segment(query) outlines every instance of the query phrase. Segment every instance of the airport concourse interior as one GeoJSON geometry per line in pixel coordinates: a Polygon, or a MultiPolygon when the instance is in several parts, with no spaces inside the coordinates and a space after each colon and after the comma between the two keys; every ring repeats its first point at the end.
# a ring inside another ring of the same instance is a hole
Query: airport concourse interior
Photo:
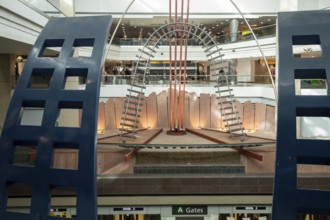
{"type": "Polygon", "coordinates": [[[0,173],[0,220],[35,219],[71,219],[136,220],[330,220],[329,192],[330,184],[329,150],[320,155],[314,152],[308,155],[303,142],[307,139],[310,147],[320,152],[330,139],[329,98],[329,65],[321,59],[329,60],[329,32],[330,0],[220,0],[152,0],[3,0],[0,4],[0,173]],[[29,176],[34,168],[46,175],[29,176]],[[94,199],[85,199],[94,190],[97,194],[94,199]],[[303,152],[292,153],[300,145],[303,152]],[[293,75],[292,82],[288,81],[289,74],[293,75]],[[6,147],[10,140],[12,148],[6,147]],[[28,172],[19,172],[22,167],[28,172]],[[315,195],[311,192],[324,192],[315,195]],[[10,124],[17,115],[17,120],[10,124]]]}

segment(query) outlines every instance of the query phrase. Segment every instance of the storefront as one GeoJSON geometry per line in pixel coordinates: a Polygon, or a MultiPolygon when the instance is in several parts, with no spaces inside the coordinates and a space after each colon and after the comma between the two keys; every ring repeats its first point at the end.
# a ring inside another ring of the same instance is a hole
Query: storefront
{"type": "Polygon", "coordinates": [[[209,205],[211,206],[203,205],[175,205],[171,206],[150,206],[128,207],[112,207],[109,209],[103,209],[99,207],[99,219],[102,220],[271,220],[271,206],[267,206],[263,205],[259,206],[258,205],[240,206],[223,206],[209,205]]]}

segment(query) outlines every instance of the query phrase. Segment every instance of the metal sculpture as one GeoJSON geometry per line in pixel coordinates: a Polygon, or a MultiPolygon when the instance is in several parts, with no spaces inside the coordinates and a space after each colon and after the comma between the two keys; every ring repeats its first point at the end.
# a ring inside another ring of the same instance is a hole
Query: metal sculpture
{"type": "Polygon", "coordinates": [[[330,215],[330,192],[325,190],[317,189],[309,189],[299,188],[298,183],[298,165],[330,165],[330,159],[329,140],[323,139],[311,139],[299,138],[297,134],[297,123],[298,117],[329,117],[330,113],[330,93],[329,89],[330,85],[330,65],[329,61],[330,57],[330,30],[329,11],[305,11],[301,12],[281,12],[278,16],[278,48],[279,56],[278,113],[277,140],[276,167],[274,187],[273,208],[273,220],[279,220],[284,219],[291,220],[295,220],[299,214],[323,214],[330,215]],[[327,95],[321,96],[309,96],[296,94],[295,80],[322,79],[326,81],[327,95]],[[294,54],[294,46],[307,47],[309,45],[319,45],[322,49],[322,55],[319,57],[311,57],[307,58],[294,54]]]}
{"type": "Polygon", "coordinates": [[[96,17],[64,18],[54,18],[50,20],[41,33],[31,51],[21,77],[14,92],[9,108],[0,142],[0,218],[8,220],[29,220],[52,219],[56,217],[50,217],[50,190],[57,187],[69,187],[75,189],[77,201],[77,219],[84,220],[90,220],[97,219],[96,166],[96,137],[100,82],[100,76],[104,59],[104,54],[109,31],[112,21],[111,16],[98,16],[96,17]],[[8,195],[8,187],[14,183],[30,185],[32,189],[30,213],[23,213],[7,211],[8,195]],[[52,168],[54,151],[56,148],[73,149],[78,150],[78,170],[68,170],[52,168]],[[34,167],[13,165],[15,149],[19,146],[24,146],[36,149],[36,161],[34,167]],[[80,127],[60,127],[57,123],[60,109],[81,109],[81,122],[80,127]],[[22,110],[29,107],[43,108],[43,117],[40,126],[21,125],[22,110]],[[86,78],[86,90],[66,90],[64,87],[66,79],[72,76],[82,77],[86,78]],[[45,89],[38,89],[31,87],[32,78],[36,76],[44,76],[51,77],[49,88],[45,89]],[[73,52],[76,47],[92,47],[91,57],[73,57],[73,52]],[[45,49],[55,48],[59,48],[59,57],[44,57],[45,49]]]}

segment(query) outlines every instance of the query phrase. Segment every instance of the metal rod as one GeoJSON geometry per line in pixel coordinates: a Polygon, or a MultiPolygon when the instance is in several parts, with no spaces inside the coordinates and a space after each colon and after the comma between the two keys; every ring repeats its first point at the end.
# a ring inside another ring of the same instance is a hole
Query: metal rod
{"type": "Polygon", "coordinates": [[[125,10],[117,24],[117,25],[113,33],[109,42],[107,52],[105,58],[105,59],[107,58],[109,54],[110,48],[111,45],[115,35],[118,29],[119,25],[120,25],[122,20],[131,6],[134,2],[136,0],[132,0],[125,10]]]}
{"type": "MultiPolygon", "coordinates": [[[[169,71],[169,106],[170,116],[169,114],[170,120],[170,130],[174,129],[173,128],[172,122],[173,118],[172,107],[172,42],[171,35],[169,35],[169,55],[170,61],[169,66],[170,64],[169,71]]],[[[172,10],[171,11],[172,5],[172,3],[171,5],[172,0],[169,0],[169,32],[173,31],[172,30],[172,14],[171,16],[172,10]]]]}
{"type": "MultiPolygon", "coordinates": [[[[183,92],[184,90],[183,96],[183,100],[182,117],[182,126],[184,126],[185,112],[185,94],[186,78],[187,74],[186,70],[187,64],[187,56],[188,40],[188,35],[186,32],[185,52],[184,65],[184,85],[183,92]]],[[[186,30],[188,29],[189,17],[190,0],[188,0],[187,5],[187,11],[186,26],[186,30]]]]}
{"type": "MultiPolygon", "coordinates": [[[[182,56],[183,50],[182,46],[183,42],[183,32],[180,32],[180,58],[179,81],[179,85],[178,102],[178,128],[181,129],[182,125],[181,105],[182,100],[181,95],[181,87],[182,69],[182,56]]],[[[185,0],[182,0],[181,3],[181,22],[180,29],[183,30],[184,26],[183,19],[184,1],[185,0]]]]}
{"type": "Polygon", "coordinates": [[[177,13],[178,1],[176,0],[175,3],[176,3],[175,8],[175,20],[176,24],[175,33],[175,54],[174,75],[174,110],[174,123],[175,123],[174,127],[177,128],[177,94],[176,90],[177,78],[177,45],[177,32],[178,26],[177,21],[178,23],[177,17],[177,13]]]}
{"type": "Polygon", "coordinates": [[[240,9],[235,3],[233,0],[230,0],[230,1],[240,14],[244,20],[252,34],[255,41],[256,42],[259,49],[261,53],[267,68],[269,75],[273,88],[273,90],[275,98],[275,102],[277,103],[277,94],[274,81],[272,75],[271,71],[266,58],[264,53],[258,40],[254,32],[249,23],[240,9]]]}

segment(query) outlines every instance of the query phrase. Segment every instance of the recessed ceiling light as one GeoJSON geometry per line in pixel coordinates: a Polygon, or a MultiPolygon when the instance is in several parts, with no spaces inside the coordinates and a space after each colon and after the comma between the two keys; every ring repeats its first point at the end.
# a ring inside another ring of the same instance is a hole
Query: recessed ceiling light
{"type": "Polygon", "coordinates": [[[216,26],[218,27],[220,25],[217,24],[216,26]]]}
{"type": "Polygon", "coordinates": [[[213,30],[215,27],[212,27],[213,30]]]}
{"type": "Polygon", "coordinates": [[[223,24],[223,22],[220,23],[223,24]]]}

